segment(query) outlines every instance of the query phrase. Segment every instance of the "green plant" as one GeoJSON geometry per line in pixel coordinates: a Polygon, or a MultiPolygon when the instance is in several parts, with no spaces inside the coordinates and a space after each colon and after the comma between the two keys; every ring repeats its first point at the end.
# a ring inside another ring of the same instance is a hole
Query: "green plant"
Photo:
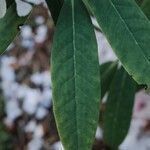
{"type": "MultiPolygon", "coordinates": [[[[150,4],[149,0],[137,0],[136,2],[133,0],[64,0],[46,0],[47,3],[52,15],[56,28],[52,51],[52,59],[51,63],[52,67],[53,96],[54,112],[59,133],[65,149],[68,150],[90,150],[94,139],[95,133],[99,118],[100,99],[109,91],[108,100],[106,104],[106,108],[103,119],[104,137],[107,144],[114,148],[117,148],[124,138],[129,128],[134,96],[137,84],[132,79],[132,78],[138,83],[150,88],[150,51],[149,53],[150,46],[149,42],[150,38],[150,23],[148,19],[150,18],[150,4]],[[108,40],[112,48],[121,62],[123,67],[117,69],[117,62],[114,63],[110,62],[99,67],[97,44],[94,32],[94,28],[91,22],[90,15],[94,16],[99,24],[101,30],[108,40]]],[[[15,4],[12,0],[8,6],[7,12],[3,19],[0,20],[0,53],[3,53],[4,51],[18,32],[17,28],[19,25],[24,23],[27,17],[18,17],[15,10],[15,4]]]]}

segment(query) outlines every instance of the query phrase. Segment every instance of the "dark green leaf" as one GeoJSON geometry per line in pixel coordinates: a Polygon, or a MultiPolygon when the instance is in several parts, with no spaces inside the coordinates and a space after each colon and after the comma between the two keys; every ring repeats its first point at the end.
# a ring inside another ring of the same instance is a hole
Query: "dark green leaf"
{"type": "Polygon", "coordinates": [[[64,0],[46,0],[47,4],[49,8],[53,19],[55,24],[57,23],[57,20],[59,16],[61,8],[62,8],[64,0]]]}
{"type": "Polygon", "coordinates": [[[6,0],[7,6],[9,9],[10,5],[12,5],[14,1],[14,0],[6,0]]]}
{"type": "Polygon", "coordinates": [[[19,31],[19,25],[22,25],[25,21],[28,18],[26,17],[18,17],[18,15],[16,13],[16,7],[14,2],[7,10],[7,12],[4,18],[0,19],[0,54],[1,54],[6,50],[9,45],[13,40],[16,36],[19,31]]]}
{"type": "Polygon", "coordinates": [[[135,0],[138,5],[140,6],[142,4],[143,0],[135,0]]]}
{"type": "Polygon", "coordinates": [[[118,57],[129,74],[140,84],[146,84],[150,89],[150,77],[149,79],[150,71],[150,23],[139,7],[135,2],[134,0],[83,0],[93,13],[97,19],[98,22],[102,30],[106,36],[108,40],[114,51],[118,57]]]}
{"type": "Polygon", "coordinates": [[[141,6],[141,8],[145,14],[148,18],[150,21],[150,0],[144,0],[141,6]]]}
{"type": "Polygon", "coordinates": [[[95,132],[97,127],[99,115],[100,88],[100,74],[98,56],[98,52],[96,40],[92,24],[89,16],[81,0],[66,0],[64,4],[60,15],[57,23],[52,52],[52,75],[54,108],[54,112],[59,133],[64,146],[66,150],[90,150],[95,136],[95,132]]]}
{"type": "Polygon", "coordinates": [[[107,91],[108,91],[113,78],[115,73],[117,69],[117,62],[108,62],[104,64],[103,63],[100,67],[101,77],[101,98],[103,98],[103,97],[107,91]]]}
{"type": "Polygon", "coordinates": [[[125,137],[128,131],[130,123],[132,112],[134,100],[135,90],[136,85],[134,81],[127,73],[122,67],[121,69],[117,71],[115,76],[112,82],[110,89],[110,91],[107,102],[106,103],[106,109],[104,113],[104,137],[106,142],[111,146],[117,148],[120,143],[121,145],[121,143],[125,137]]]}

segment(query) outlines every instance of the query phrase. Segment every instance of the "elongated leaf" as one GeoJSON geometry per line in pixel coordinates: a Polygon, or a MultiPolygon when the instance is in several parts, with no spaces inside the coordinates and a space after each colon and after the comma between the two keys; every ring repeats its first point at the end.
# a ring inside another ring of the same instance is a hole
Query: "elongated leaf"
{"type": "Polygon", "coordinates": [[[104,113],[104,137],[106,142],[111,146],[117,148],[119,144],[121,144],[127,133],[129,128],[131,118],[133,105],[136,86],[134,85],[136,85],[134,81],[127,73],[122,67],[121,69],[117,71],[115,76],[111,85],[110,91],[107,102],[106,103],[106,109],[104,113]]]}
{"type": "Polygon", "coordinates": [[[18,15],[16,13],[16,7],[14,2],[7,10],[7,12],[4,18],[0,19],[0,54],[1,54],[6,50],[9,45],[13,40],[19,31],[18,27],[24,23],[27,18],[28,17],[18,17],[18,15]]]}
{"type": "Polygon", "coordinates": [[[49,8],[53,19],[55,24],[57,23],[57,20],[60,13],[60,11],[62,7],[64,0],[46,0],[47,4],[49,8]]]}
{"type": "Polygon", "coordinates": [[[150,86],[150,47],[150,23],[141,10],[135,2],[134,0],[83,0],[93,13],[97,19],[98,22],[101,27],[102,30],[106,36],[115,53],[121,61],[123,65],[130,75],[140,84],[144,84],[148,85],[149,88],[150,86]]]}
{"type": "Polygon", "coordinates": [[[145,14],[148,18],[150,21],[150,0],[144,0],[141,6],[141,8],[145,14]]]}
{"type": "Polygon", "coordinates": [[[104,64],[103,63],[100,67],[101,77],[101,98],[103,98],[103,97],[107,91],[108,91],[113,78],[115,73],[117,69],[117,62],[108,62],[104,64]]]}
{"type": "Polygon", "coordinates": [[[59,133],[64,146],[66,150],[90,150],[94,138],[99,116],[100,85],[100,75],[98,57],[98,53],[95,35],[94,33],[92,24],[88,14],[81,0],[66,0],[63,7],[57,23],[52,52],[52,78],[53,88],[54,112],[59,133]]]}

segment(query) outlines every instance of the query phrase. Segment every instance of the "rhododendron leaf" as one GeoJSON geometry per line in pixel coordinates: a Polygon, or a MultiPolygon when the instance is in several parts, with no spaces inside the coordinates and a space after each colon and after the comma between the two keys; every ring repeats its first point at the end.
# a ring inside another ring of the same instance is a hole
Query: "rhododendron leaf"
{"type": "Polygon", "coordinates": [[[49,8],[53,19],[55,24],[57,23],[57,20],[60,13],[60,11],[62,7],[64,0],[46,0],[47,4],[49,8]]]}
{"type": "Polygon", "coordinates": [[[100,74],[98,56],[98,49],[95,36],[93,27],[88,13],[81,0],[66,0],[63,6],[57,23],[53,46],[52,51],[52,74],[53,96],[54,112],[59,133],[62,142],[64,146],[65,150],[91,150],[92,145],[94,140],[96,130],[98,123],[99,114],[100,88],[100,74]]]}
{"type": "Polygon", "coordinates": [[[96,18],[103,32],[107,38],[112,48],[118,57],[124,67],[127,71],[138,83],[138,84],[142,84],[146,85],[150,88],[150,49],[150,23],[140,8],[136,3],[134,0],[82,0],[84,1],[86,6],[90,9],[96,18]]]}
{"type": "Polygon", "coordinates": [[[115,73],[117,69],[117,62],[108,62],[106,63],[105,63],[100,66],[100,70],[101,74],[100,77],[101,75],[101,98],[103,98],[103,97],[109,89],[111,83],[115,73]]]}
{"type": "Polygon", "coordinates": [[[124,139],[128,131],[130,125],[130,121],[131,119],[133,106],[135,93],[136,86],[135,82],[128,74],[123,68],[122,68],[118,70],[115,75],[110,88],[108,99],[106,103],[106,106],[104,114],[104,137],[105,141],[108,145],[113,147],[116,148],[119,146],[124,139]]]}
{"type": "Polygon", "coordinates": [[[16,12],[16,6],[14,2],[7,10],[5,17],[4,16],[1,20],[0,18],[0,54],[1,54],[6,50],[9,45],[13,40],[16,36],[19,31],[19,25],[22,25],[25,21],[28,18],[26,17],[18,17],[18,16],[16,12]]]}

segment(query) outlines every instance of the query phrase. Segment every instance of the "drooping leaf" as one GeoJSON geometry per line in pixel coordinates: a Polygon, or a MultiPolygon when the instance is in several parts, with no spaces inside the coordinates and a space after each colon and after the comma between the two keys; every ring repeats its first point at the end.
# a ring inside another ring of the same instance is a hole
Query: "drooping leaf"
{"type": "Polygon", "coordinates": [[[115,75],[110,88],[110,91],[107,102],[106,103],[106,108],[104,114],[104,138],[107,143],[108,144],[114,148],[117,148],[119,144],[123,141],[128,131],[132,114],[133,105],[136,86],[135,82],[128,74],[123,68],[122,68],[118,70],[115,75]]]}
{"type": "Polygon", "coordinates": [[[100,86],[100,73],[99,66],[97,45],[95,36],[92,24],[89,16],[81,0],[66,0],[61,11],[59,18],[57,23],[52,52],[52,72],[53,94],[54,113],[55,115],[57,125],[61,140],[66,150],[90,150],[95,136],[95,131],[97,126],[99,115],[100,86]]]}
{"type": "Polygon", "coordinates": [[[18,16],[16,12],[16,8],[15,1],[7,10],[5,17],[4,16],[1,20],[0,18],[0,54],[1,54],[6,50],[9,45],[13,40],[16,36],[19,31],[18,27],[24,23],[27,18],[28,17],[18,17],[18,16]]]}
{"type": "Polygon", "coordinates": [[[60,13],[60,11],[63,5],[64,0],[46,0],[47,4],[49,8],[53,19],[55,24],[57,23],[57,20],[60,13]]]}
{"type": "Polygon", "coordinates": [[[103,98],[103,97],[107,91],[108,91],[113,78],[115,73],[117,69],[117,62],[108,62],[106,63],[105,63],[100,66],[101,80],[101,98],[103,98]]]}
{"type": "Polygon", "coordinates": [[[144,0],[141,6],[141,8],[145,14],[148,18],[150,21],[150,0],[144,0]]]}
{"type": "Polygon", "coordinates": [[[134,0],[82,0],[85,2],[86,6],[88,6],[95,16],[102,30],[106,36],[108,40],[114,51],[122,63],[124,67],[131,76],[140,84],[144,84],[148,85],[149,88],[150,86],[150,77],[149,79],[150,71],[150,23],[144,14],[134,0]]]}

